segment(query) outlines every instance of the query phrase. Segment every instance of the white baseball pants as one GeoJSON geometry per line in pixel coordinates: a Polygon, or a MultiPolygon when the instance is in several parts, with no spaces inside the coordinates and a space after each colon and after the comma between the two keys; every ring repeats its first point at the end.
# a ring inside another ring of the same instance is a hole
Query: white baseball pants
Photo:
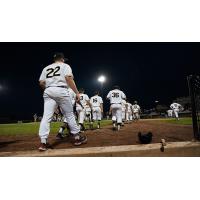
{"type": "Polygon", "coordinates": [[[86,116],[86,112],[85,108],[80,107],[82,106],[77,106],[76,110],[78,115],[78,122],[81,124],[83,124],[86,116]]]}
{"type": "Polygon", "coordinates": [[[100,122],[101,118],[101,108],[99,107],[93,107],[92,109],[93,115],[93,119],[94,121],[99,120],[100,122]]]}
{"type": "Polygon", "coordinates": [[[173,109],[173,111],[175,115],[176,118],[179,118],[178,112],[179,114],[179,109],[173,109]]]}
{"type": "Polygon", "coordinates": [[[54,112],[58,105],[59,106],[60,106],[63,115],[66,119],[68,123],[70,130],[70,131],[72,134],[76,134],[80,132],[80,129],[75,120],[75,116],[74,116],[72,103],[67,89],[66,88],[54,87],[48,87],[44,92],[44,96],[43,94],[44,100],[44,111],[42,120],[40,124],[39,133],[40,138],[42,143],[45,143],[48,137],[50,130],[50,123],[53,117],[54,112]]]}
{"type": "Polygon", "coordinates": [[[139,119],[139,114],[140,113],[136,112],[134,113],[133,114],[133,118],[135,119],[139,119]]]}
{"type": "Polygon", "coordinates": [[[122,123],[122,105],[120,104],[113,104],[111,105],[112,115],[112,119],[113,121],[117,121],[117,123],[122,123]]]}

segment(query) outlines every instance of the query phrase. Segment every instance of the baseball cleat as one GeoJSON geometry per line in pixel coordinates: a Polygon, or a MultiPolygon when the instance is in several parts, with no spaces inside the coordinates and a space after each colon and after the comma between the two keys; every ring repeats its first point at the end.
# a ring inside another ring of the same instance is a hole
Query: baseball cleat
{"type": "Polygon", "coordinates": [[[117,126],[117,131],[119,131],[121,127],[119,123],[117,126]]]}
{"type": "Polygon", "coordinates": [[[48,150],[47,144],[41,143],[38,149],[40,151],[44,151],[48,150]]]}
{"type": "Polygon", "coordinates": [[[84,144],[88,143],[87,142],[87,137],[85,135],[77,134],[73,136],[73,145],[78,146],[84,144]]]}
{"type": "Polygon", "coordinates": [[[56,136],[57,141],[58,140],[60,140],[64,139],[65,136],[61,133],[58,133],[56,136]]]}

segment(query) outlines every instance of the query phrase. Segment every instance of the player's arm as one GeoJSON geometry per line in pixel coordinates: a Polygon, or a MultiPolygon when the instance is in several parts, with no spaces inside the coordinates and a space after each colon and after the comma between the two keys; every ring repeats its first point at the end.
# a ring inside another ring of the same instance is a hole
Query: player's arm
{"type": "Polygon", "coordinates": [[[80,95],[75,83],[74,78],[73,80],[73,76],[65,76],[66,81],[69,87],[73,90],[76,95],[77,102],[78,101],[80,101],[80,95]]]}
{"type": "Polygon", "coordinates": [[[92,109],[92,103],[91,105],[90,100],[86,100],[87,105],[92,109]]]}
{"type": "Polygon", "coordinates": [[[44,80],[40,80],[39,83],[40,87],[44,90],[46,87],[46,82],[44,80]]]}
{"type": "Polygon", "coordinates": [[[103,114],[103,103],[101,103],[100,106],[101,111],[103,114]]]}
{"type": "Polygon", "coordinates": [[[100,98],[100,107],[102,114],[103,112],[103,101],[101,97],[100,98]]]}
{"type": "Polygon", "coordinates": [[[65,79],[69,87],[73,90],[76,95],[76,100],[79,101],[80,101],[80,95],[75,83],[71,67],[68,65],[67,64],[64,70],[64,73],[65,79]]]}
{"type": "Polygon", "coordinates": [[[110,100],[111,96],[111,92],[110,91],[106,97],[107,100],[110,100]]]}
{"type": "Polygon", "coordinates": [[[39,79],[39,83],[40,87],[44,90],[46,87],[46,81],[45,83],[46,76],[46,72],[44,68],[41,74],[39,79]]]}

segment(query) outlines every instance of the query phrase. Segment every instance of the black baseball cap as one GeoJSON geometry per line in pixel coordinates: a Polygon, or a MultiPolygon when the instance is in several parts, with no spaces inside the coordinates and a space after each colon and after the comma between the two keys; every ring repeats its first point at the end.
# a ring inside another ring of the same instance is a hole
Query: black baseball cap
{"type": "Polygon", "coordinates": [[[64,61],[68,61],[67,57],[66,59],[63,53],[61,52],[56,52],[53,57],[54,60],[64,59],[64,61]]]}

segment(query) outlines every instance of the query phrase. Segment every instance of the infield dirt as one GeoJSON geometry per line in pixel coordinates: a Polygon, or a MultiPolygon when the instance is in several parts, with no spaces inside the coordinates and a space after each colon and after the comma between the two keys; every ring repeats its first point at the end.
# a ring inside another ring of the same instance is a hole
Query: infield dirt
{"type": "MultiPolygon", "coordinates": [[[[147,120],[143,120],[138,122],[133,122],[130,124],[126,124],[119,132],[113,131],[111,126],[104,127],[99,130],[88,130],[84,133],[88,136],[88,143],[80,147],[88,147],[96,147],[109,146],[126,145],[130,145],[139,144],[138,140],[137,135],[139,131],[144,132],[152,131],[153,135],[153,143],[158,143],[163,138],[168,142],[191,141],[193,138],[192,126],[188,125],[181,125],[166,123],[161,121],[147,120]]],[[[37,135],[30,135],[28,132],[27,135],[7,136],[0,136],[0,151],[5,152],[33,150],[37,149],[39,143],[39,139],[37,135]]],[[[73,145],[70,143],[68,138],[58,142],[55,138],[55,134],[50,134],[49,141],[53,148],[56,149],[73,148],[73,145]]]]}

